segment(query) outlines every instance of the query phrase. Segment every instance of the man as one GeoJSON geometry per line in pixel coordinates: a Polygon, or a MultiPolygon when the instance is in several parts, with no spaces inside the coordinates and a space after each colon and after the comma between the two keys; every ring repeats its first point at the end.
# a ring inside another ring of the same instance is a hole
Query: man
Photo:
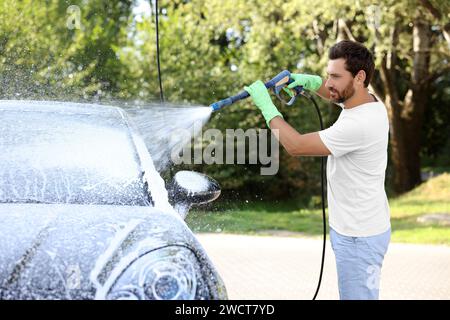
{"type": "Polygon", "coordinates": [[[384,187],[385,172],[387,163],[387,153],[389,126],[386,107],[368,91],[368,86],[374,71],[373,55],[362,44],[350,41],[341,41],[330,49],[327,70],[328,78],[324,83],[319,76],[303,74],[290,74],[295,81],[287,87],[301,86],[341,106],[342,110],[338,119],[330,128],[315,133],[301,134],[288,124],[274,105],[263,83],[258,81],[245,88],[261,111],[267,123],[289,154],[295,156],[327,156],[327,193],[331,244],[335,255],[337,268],[340,299],[379,299],[379,281],[382,263],[390,241],[391,233],[389,207],[384,187]]]}

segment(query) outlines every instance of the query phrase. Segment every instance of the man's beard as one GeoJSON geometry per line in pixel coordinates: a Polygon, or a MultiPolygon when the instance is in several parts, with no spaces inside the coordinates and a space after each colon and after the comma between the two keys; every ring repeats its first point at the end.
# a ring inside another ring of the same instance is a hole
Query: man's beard
{"type": "Polygon", "coordinates": [[[342,103],[349,99],[354,95],[355,91],[351,82],[350,82],[345,89],[340,92],[338,91],[333,91],[337,96],[338,97],[334,99],[330,99],[334,102],[338,103],[342,103]]]}

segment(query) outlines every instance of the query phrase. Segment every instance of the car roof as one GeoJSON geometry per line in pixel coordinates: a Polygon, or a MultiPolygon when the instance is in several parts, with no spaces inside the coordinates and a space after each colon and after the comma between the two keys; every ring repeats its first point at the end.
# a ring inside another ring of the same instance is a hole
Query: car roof
{"type": "Polygon", "coordinates": [[[83,115],[81,114],[94,115],[112,118],[123,119],[122,110],[118,107],[108,105],[104,105],[92,103],[81,103],[57,101],[33,100],[0,100],[0,110],[7,111],[27,111],[42,112],[57,113],[76,114],[83,115]]]}

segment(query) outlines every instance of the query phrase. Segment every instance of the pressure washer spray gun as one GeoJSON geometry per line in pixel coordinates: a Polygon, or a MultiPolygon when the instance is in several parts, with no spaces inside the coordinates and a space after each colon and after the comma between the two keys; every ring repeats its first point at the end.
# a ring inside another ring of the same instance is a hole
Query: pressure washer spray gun
{"type": "MultiPolygon", "coordinates": [[[[288,70],[284,70],[272,79],[265,83],[266,89],[273,89],[275,94],[280,101],[284,104],[288,105],[292,105],[295,101],[297,96],[302,93],[304,87],[297,86],[292,89],[288,89],[287,86],[294,81],[290,76],[290,72],[288,70]],[[288,102],[286,96],[291,96],[288,102]]],[[[238,94],[219,101],[214,103],[210,105],[212,111],[216,111],[222,108],[222,107],[230,105],[237,101],[247,98],[249,95],[247,91],[243,91],[238,94]]]]}

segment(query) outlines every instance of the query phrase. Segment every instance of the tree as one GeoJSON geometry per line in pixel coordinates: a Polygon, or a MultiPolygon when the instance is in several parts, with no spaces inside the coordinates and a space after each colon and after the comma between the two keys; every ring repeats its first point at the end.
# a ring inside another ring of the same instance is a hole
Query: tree
{"type": "MultiPolygon", "coordinates": [[[[375,86],[377,93],[383,97],[388,108],[391,122],[391,135],[392,161],[395,168],[394,187],[397,192],[404,192],[411,189],[421,182],[420,167],[421,134],[423,125],[424,114],[429,107],[430,99],[438,84],[449,70],[449,48],[450,42],[445,41],[447,31],[440,26],[441,21],[427,11],[423,6],[426,2],[430,6],[432,5],[427,1],[421,1],[417,3],[409,3],[411,6],[397,6],[386,19],[391,22],[386,29],[383,41],[381,32],[375,31],[375,43],[378,51],[381,86],[375,86]]],[[[448,11],[443,15],[448,15],[449,2],[442,2],[442,10],[448,11]]]]}
{"type": "Polygon", "coordinates": [[[394,168],[394,188],[399,193],[408,191],[421,182],[420,168],[421,132],[425,112],[429,106],[431,96],[449,71],[449,1],[393,1],[387,0],[378,2],[374,5],[372,1],[357,1],[353,6],[347,1],[336,0],[308,8],[303,16],[309,17],[307,22],[316,40],[317,54],[324,54],[324,48],[341,39],[349,39],[363,42],[375,52],[377,69],[371,89],[384,101],[388,109],[391,125],[391,158],[394,168]]]}
{"type": "Polygon", "coordinates": [[[4,98],[75,99],[106,95],[114,95],[117,90],[120,70],[125,68],[119,64],[116,52],[126,38],[125,30],[128,23],[132,4],[132,0],[110,1],[105,0],[93,1],[62,1],[54,0],[43,2],[27,0],[20,1],[6,0],[0,4],[0,73],[1,86],[0,93],[4,98]]]}

